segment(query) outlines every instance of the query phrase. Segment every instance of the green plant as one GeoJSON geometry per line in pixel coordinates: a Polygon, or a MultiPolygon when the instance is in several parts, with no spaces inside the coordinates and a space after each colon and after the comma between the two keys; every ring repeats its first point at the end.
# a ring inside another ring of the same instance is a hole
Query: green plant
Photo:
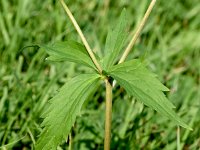
{"type": "Polygon", "coordinates": [[[137,39],[156,1],[153,0],[148,9],[139,27],[122,56],[117,65],[115,65],[117,60],[123,49],[126,37],[126,14],[125,9],[121,15],[119,21],[114,30],[110,30],[107,37],[105,47],[105,54],[103,58],[98,58],[92,51],[79,26],[68,8],[65,4],[63,0],[60,1],[79,34],[84,45],[74,41],[58,42],[52,45],[40,45],[41,48],[45,49],[50,56],[47,60],[58,61],[68,61],[77,63],[91,67],[92,73],[83,74],[75,77],[66,83],[55,97],[50,100],[47,108],[43,114],[44,120],[42,124],[44,128],[36,145],[36,149],[56,149],[62,140],[66,139],[75,121],[77,115],[78,115],[82,105],[89,95],[93,94],[99,85],[100,81],[104,80],[106,88],[106,110],[105,133],[104,150],[110,150],[111,126],[112,102],[112,89],[115,85],[113,81],[116,81],[119,85],[125,89],[130,96],[134,96],[135,98],[151,108],[155,109],[158,112],[176,122],[176,124],[188,129],[192,129],[180,119],[172,109],[174,108],[173,104],[168,101],[162,91],[168,91],[168,88],[158,81],[155,74],[151,73],[145,66],[144,62],[140,59],[136,59],[124,62],[137,39]]]}

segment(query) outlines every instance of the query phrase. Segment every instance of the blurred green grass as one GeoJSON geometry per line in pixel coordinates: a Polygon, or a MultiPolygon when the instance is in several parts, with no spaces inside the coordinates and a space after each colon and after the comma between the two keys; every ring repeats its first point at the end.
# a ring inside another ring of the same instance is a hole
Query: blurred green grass
{"type": "MultiPolygon", "coordinates": [[[[37,47],[30,47],[20,51],[25,46],[71,39],[80,41],[77,34],[69,20],[66,16],[59,2],[52,0],[41,1],[25,0],[11,1],[0,0],[0,145],[4,149],[34,149],[34,144],[41,130],[40,125],[42,120],[40,117],[41,113],[45,108],[46,103],[67,80],[76,75],[87,70],[87,68],[70,63],[53,63],[44,60],[47,56],[45,52],[37,49],[37,47]]],[[[157,73],[160,80],[169,87],[171,91],[165,95],[176,105],[176,112],[195,130],[189,131],[181,128],[180,133],[180,141],[181,149],[200,149],[200,50],[200,31],[199,27],[200,23],[200,4],[198,0],[189,1],[183,0],[176,0],[172,1],[158,1],[136,45],[133,49],[128,59],[145,56],[148,66],[153,72],[157,73]]],[[[114,96],[112,136],[112,149],[161,149],[172,150],[177,148],[177,129],[174,123],[161,116],[152,110],[144,106],[133,98],[128,97],[119,86],[113,92],[114,96]]],[[[106,6],[106,1],[100,1],[78,0],[75,2],[71,0],[66,1],[95,52],[102,56],[106,35],[109,28],[115,25],[117,18],[124,7],[127,9],[129,21],[129,28],[130,36],[126,39],[130,38],[141,19],[148,5],[148,1],[135,0],[111,1],[106,6]]],[[[105,110],[104,98],[105,92],[99,88],[98,92],[86,102],[81,114],[72,130],[72,143],[73,149],[103,149],[104,121],[104,108],[105,110]]],[[[59,149],[68,149],[68,142],[63,141],[63,145],[59,149]]]]}

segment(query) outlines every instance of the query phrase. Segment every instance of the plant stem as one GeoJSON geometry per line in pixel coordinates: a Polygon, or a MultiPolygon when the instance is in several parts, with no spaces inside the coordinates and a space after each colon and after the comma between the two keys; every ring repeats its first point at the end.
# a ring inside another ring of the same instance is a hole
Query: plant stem
{"type": "Polygon", "coordinates": [[[181,127],[177,126],[177,150],[181,150],[180,146],[181,148],[180,144],[181,146],[180,141],[180,128],[181,127]]]}
{"type": "Polygon", "coordinates": [[[68,150],[72,150],[72,136],[70,132],[69,137],[69,145],[68,150]]]}
{"type": "Polygon", "coordinates": [[[111,130],[112,114],[112,86],[108,79],[108,78],[105,79],[106,89],[106,105],[105,120],[105,131],[104,146],[104,150],[110,150],[111,134],[111,130]]]}
{"type": "Polygon", "coordinates": [[[142,20],[140,24],[139,25],[139,26],[136,31],[136,32],[132,38],[132,39],[125,50],[120,60],[119,59],[119,63],[125,62],[124,61],[128,55],[134,45],[138,38],[148,18],[156,2],[156,0],[152,0],[142,20]]]}
{"type": "Polygon", "coordinates": [[[104,0],[104,14],[105,16],[109,7],[110,0],[104,0]]]}
{"type": "Polygon", "coordinates": [[[102,74],[102,69],[96,58],[89,45],[83,33],[82,32],[82,31],[79,26],[77,22],[69,9],[65,3],[64,0],[60,0],[61,3],[68,16],[73,24],[79,35],[82,41],[85,46],[85,47],[91,58],[93,62],[97,68],[99,73],[102,74]]]}

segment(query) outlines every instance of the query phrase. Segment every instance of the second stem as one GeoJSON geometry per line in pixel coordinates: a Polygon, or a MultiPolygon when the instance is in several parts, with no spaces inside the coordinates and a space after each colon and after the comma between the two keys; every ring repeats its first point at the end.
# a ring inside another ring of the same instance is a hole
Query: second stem
{"type": "Polygon", "coordinates": [[[104,150],[110,150],[111,136],[111,130],[112,114],[112,86],[108,79],[108,78],[105,79],[106,89],[106,105],[105,120],[105,133],[104,146],[104,150]]]}

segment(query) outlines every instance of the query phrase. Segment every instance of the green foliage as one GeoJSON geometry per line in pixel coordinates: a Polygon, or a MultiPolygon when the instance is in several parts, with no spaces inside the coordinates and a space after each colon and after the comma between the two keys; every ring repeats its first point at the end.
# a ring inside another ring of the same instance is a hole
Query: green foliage
{"type": "MultiPolygon", "coordinates": [[[[60,63],[51,63],[45,61],[46,55],[44,51],[32,48],[28,48],[22,52],[18,53],[22,47],[36,43],[54,43],[57,41],[67,41],[70,39],[77,40],[77,34],[71,25],[69,21],[66,21],[66,16],[58,1],[51,0],[43,1],[26,0],[12,1],[0,0],[0,66],[0,149],[34,149],[35,143],[41,130],[40,125],[41,121],[40,117],[42,111],[46,109],[47,102],[62,85],[73,76],[85,72],[91,71],[92,69],[71,63],[66,62],[60,63]]],[[[181,149],[199,149],[200,134],[200,110],[199,99],[200,95],[199,88],[200,65],[199,61],[200,55],[200,39],[199,28],[200,20],[198,16],[200,8],[199,0],[187,1],[175,0],[170,3],[167,1],[157,1],[156,7],[153,11],[151,17],[141,35],[141,39],[135,44],[134,53],[130,53],[129,59],[141,57],[147,50],[149,54],[145,59],[149,68],[158,75],[159,79],[171,90],[166,94],[168,99],[176,106],[176,111],[193,129],[193,131],[181,129],[180,139],[181,149]]],[[[116,87],[113,91],[113,95],[112,148],[117,150],[124,149],[165,149],[176,150],[177,141],[176,140],[177,132],[173,121],[169,121],[168,119],[137,101],[121,88],[116,87]]],[[[142,0],[128,1],[112,1],[108,7],[108,10],[104,9],[103,1],[80,1],[68,0],[67,1],[89,42],[97,53],[103,53],[101,48],[105,46],[104,42],[111,22],[116,22],[117,18],[125,5],[131,30],[136,27],[145,11],[149,1],[142,0]]],[[[103,88],[98,88],[96,93],[92,98],[88,98],[87,105],[83,105],[81,117],[77,117],[75,126],[71,130],[73,134],[71,138],[72,149],[85,150],[101,150],[103,146],[104,114],[105,107],[104,98],[105,92],[103,88]]],[[[68,144],[64,140],[57,149],[62,150],[68,149],[68,144]]]]}
{"type": "MultiPolygon", "coordinates": [[[[142,62],[136,59],[131,61],[126,62],[113,66],[119,54],[123,47],[124,42],[126,38],[126,34],[125,29],[126,25],[126,21],[125,9],[121,15],[118,23],[116,27],[113,31],[109,32],[106,41],[105,56],[102,60],[103,67],[106,77],[110,76],[116,80],[121,86],[125,88],[128,94],[135,97],[146,105],[172,120],[184,128],[191,129],[188,125],[184,123],[181,119],[172,109],[176,107],[167,99],[163,93],[163,91],[170,91],[155,77],[157,76],[146,69],[142,62]]],[[[94,89],[95,82],[99,75],[95,74],[91,75],[85,74],[86,75],[81,75],[71,80],[70,82],[66,83],[57,96],[56,96],[50,101],[50,105],[47,109],[43,116],[45,118],[43,124],[42,124],[44,128],[37,145],[36,148],[40,150],[45,149],[56,149],[63,139],[66,139],[72,127],[84,101],[85,101],[89,94],[91,94],[94,89]]],[[[95,69],[90,58],[85,49],[81,44],[75,42],[71,42],[60,42],[56,43],[51,46],[42,46],[47,52],[50,55],[49,60],[58,61],[70,61],[90,66],[91,68],[95,69]]]]}
{"type": "Polygon", "coordinates": [[[77,42],[73,41],[66,41],[64,42],[57,42],[51,45],[41,45],[40,47],[46,50],[46,52],[50,55],[47,59],[47,60],[56,61],[67,61],[74,62],[76,63],[85,65],[90,67],[94,69],[95,69],[95,67],[85,48],[83,45],[77,42]]]}
{"type": "Polygon", "coordinates": [[[112,30],[109,31],[106,39],[105,48],[105,56],[102,61],[102,66],[105,70],[114,64],[119,56],[120,52],[121,52],[124,45],[125,40],[127,36],[126,28],[127,26],[127,21],[126,12],[125,8],[122,12],[118,22],[116,23],[116,27],[112,30]]]}
{"type": "Polygon", "coordinates": [[[49,104],[44,113],[44,114],[41,116],[45,118],[42,124],[44,127],[37,144],[36,147],[37,150],[45,150],[56,149],[58,145],[63,141],[61,140],[66,140],[69,133],[75,121],[77,115],[80,113],[81,107],[84,102],[88,97],[90,95],[95,92],[99,78],[99,76],[95,74],[82,74],[84,75],[79,75],[69,81],[60,89],[58,94],[53,98],[49,101],[49,104]]]}
{"type": "Polygon", "coordinates": [[[114,78],[121,86],[125,88],[129,95],[136,97],[139,100],[149,107],[154,109],[163,115],[174,121],[179,125],[185,128],[190,129],[192,129],[182,121],[179,116],[177,116],[175,112],[171,109],[174,108],[173,104],[166,98],[162,91],[168,91],[168,88],[167,88],[163,85],[156,79],[156,75],[147,70],[140,60],[135,59],[135,60],[125,62],[121,64],[116,65],[110,68],[107,72],[110,76],[114,78]]]}

